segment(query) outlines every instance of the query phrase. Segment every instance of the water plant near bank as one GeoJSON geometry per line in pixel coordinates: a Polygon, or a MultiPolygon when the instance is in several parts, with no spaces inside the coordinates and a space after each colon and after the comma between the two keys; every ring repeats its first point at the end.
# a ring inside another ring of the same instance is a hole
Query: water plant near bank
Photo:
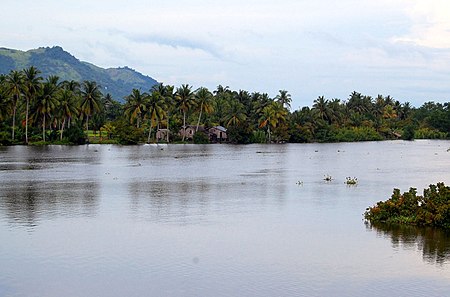
{"type": "Polygon", "coordinates": [[[365,220],[371,223],[406,224],[440,227],[450,229],[450,188],[443,183],[438,183],[435,185],[431,185],[423,191],[423,195],[417,195],[417,188],[410,188],[408,191],[401,194],[399,189],[394,189],[392,196],[386,201],[380,201],[373,206],[368,208],[364,214],[365,220]]]}

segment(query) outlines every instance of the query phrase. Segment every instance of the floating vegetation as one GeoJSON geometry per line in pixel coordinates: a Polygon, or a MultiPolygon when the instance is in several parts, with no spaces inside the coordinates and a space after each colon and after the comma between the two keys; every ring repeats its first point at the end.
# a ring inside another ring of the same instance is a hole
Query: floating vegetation
{"type": "Polygon", "coordinates": [[[327,174],[327,175],[324,176],[324,180],[327,182],[333,181],[331,180],[333,179],[332,176],[327,174]]]}
{"type": "Polygon", "coordinates": [[[346,177],[346,182],[344,182],[348,185],[357,185],[358,183],[358,179],[355,177],[351,178],[353,177],[346,177]]]}
{"type": "Polygon", "coordinates": [[[303,181],[300,181],[300,180],[296,182],[296,185],[303,186],[303,181]]]}
{"type": "Polygon", "coordinates": [[[450,187],[444,185],[444,183],[438,183],[435,185],[431,185],[423,191],[423,196],[417,195],[417,190],[411,187],[410,190],[401,194],[399,189],[394,189],[392,196],[386,201],[381,201],[372,207],[367,208],[364,217],[368,222],[373,223],[405,224],[440,227],[450,229],[450,187]]]}

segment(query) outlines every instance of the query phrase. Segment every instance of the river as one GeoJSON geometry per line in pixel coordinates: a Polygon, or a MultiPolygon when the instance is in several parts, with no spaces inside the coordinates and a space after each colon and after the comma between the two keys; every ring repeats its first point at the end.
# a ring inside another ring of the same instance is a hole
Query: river
{"type": "Polygon", "coordinates": [[[0,147],[0,296],[279,296],[450,296],[450,234],[441,230],[406,227],[400,228],[373,227],[364,223],[363,214],[367,207],[390,197],[394,188],[406,191],[415,186],[419,193],[430,184],[440,182],[450,183],[450,142],[422,140],[413,142],[397,141],[324,144],[248,145],[152,145],[130,146],[102,145],[30,147],[22,146],[0,147]],[[344,183],[347,177],[358,178],[357,186],[344,183]],[[330,175],[331,181],[323,180],[330,175]]]}

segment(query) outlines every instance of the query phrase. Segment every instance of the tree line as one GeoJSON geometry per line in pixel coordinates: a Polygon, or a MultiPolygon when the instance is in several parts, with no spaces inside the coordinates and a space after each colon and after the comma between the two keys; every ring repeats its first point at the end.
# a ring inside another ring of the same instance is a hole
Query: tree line
{"type": "MultiPolygon", "coordinates": [[[[379,95],[375,98],[353,91],[346,100],[330,99],[320,95],[312,104],[291,112],[292,99],[288,91],[282,90],[272,99],[268,94],[243,90],[235,91],[221,85],[212,91],[204,87],[196,89],[186,83],[178,87],[160,83],[147,90],[133,89],[122,104],[115,100],[108,94],[103,94],[100,86],[94,81],[62,81],[56,76],[42,77],[39,70],[32,66],[21,71],[13,70],[8,74],[0,76],[0,143],[6,145],[27,143],[82,143],[96,139],[101,142],[129,144],[156,141],[157,129],[169,129],[170,137],[157,141],[186,141],[179,131],[190,125],[196,127],[197,134],[201,135],[202,127],[222,126],[227,128],[229,141],[235,143],[314,142],[363,141],[371,140],[429,138],[448,138],[450,130],[450,103],[427,102],[417,109],[408,102],[402,103],[389,96],[379,95]],[[91,137],[97,134],[101,137],[91,137]]],[[[208,142],[203,136],[198,139],[208,142]]]]}

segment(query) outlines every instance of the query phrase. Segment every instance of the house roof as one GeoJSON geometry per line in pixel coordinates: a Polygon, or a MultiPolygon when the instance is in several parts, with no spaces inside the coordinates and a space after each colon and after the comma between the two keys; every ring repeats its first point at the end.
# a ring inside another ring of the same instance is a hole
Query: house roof
{"type": "Polygon", "coordinates": [[[215,126],[211,128],[214,128],[220,131],[225,132],[228,130],[224,127],[222,126],[215,126]]]}

